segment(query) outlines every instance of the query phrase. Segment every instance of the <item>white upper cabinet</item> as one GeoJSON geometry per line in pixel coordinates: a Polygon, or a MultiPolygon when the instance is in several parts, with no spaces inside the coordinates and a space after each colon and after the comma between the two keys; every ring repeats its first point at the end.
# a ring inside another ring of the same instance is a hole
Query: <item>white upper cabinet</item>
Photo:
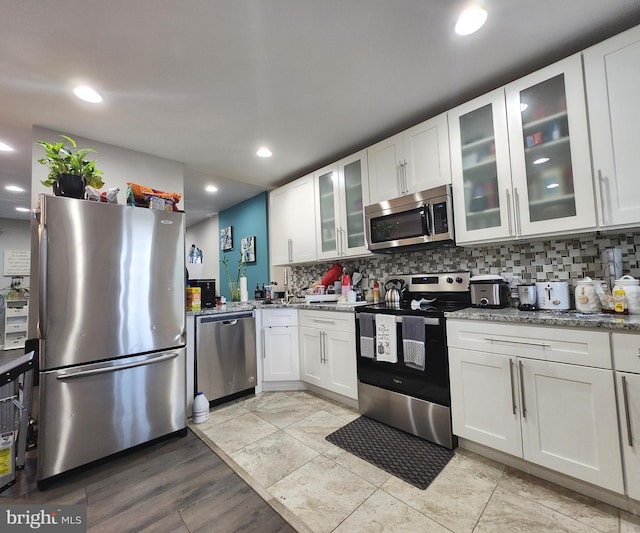
{"type": "Polygon", "coordinates": [[[514,229],[511,176],[505,97],[503,89],[498,89],[455,108],[448,113],[451,149],[452,183],[456,237],[458,243],[506,238],[514,236],[514,229]]]}
{"type": "Polygon", "coordinates": [[[315,195],[317,199],[315,229],[316,227],[317,259],[333,259],[368,254],[364,228],[364,206],[369,203],[368,177],[366,152],[364,150],[314,172],[315,195]]]}
{"type": "Polygon", "coordinates": [[[441,114],[380,142],[368,148],[370,203],[376,203],[442,185],[451,183],[451,171],[448,132],[447,118],[446,114],[441,114]]]}
{"type": "Polygon", "coordinates": [[[596,189],[599,225],[603,227],[637,225],[640,221],[640,188],[638,184],[638,170],[640,166],[640,153],[636,128],[640,120],[640,27],[635,27],[588,49],[583,53],[594,171],[596,175],[596,189]]]}
{"type": "Polygon", "coordinates": [[[587,121],[580,55],[575,55],[552,65],[449,111],[452,170],[452,183],[456,222],[456,242],[462,244],[519,238],[595,228],[594,202],[587,130],[587,121]]]}
{"type": "Polygon", "coordinates": [[[308,262],[316,260],[316,245],[314,184],[313,175],[310,174],[271,192],[269,197],[270,201],[269,210],[269,236],[271,261],[274,266],[308,262]]]}
{"type": "Polygon", "coordinates": [[[514,199],[518,235],[537,235],[595,228],[594,199],[581,56],[577,54],[525,77],[506,86],[506,97],[514,199]]]}

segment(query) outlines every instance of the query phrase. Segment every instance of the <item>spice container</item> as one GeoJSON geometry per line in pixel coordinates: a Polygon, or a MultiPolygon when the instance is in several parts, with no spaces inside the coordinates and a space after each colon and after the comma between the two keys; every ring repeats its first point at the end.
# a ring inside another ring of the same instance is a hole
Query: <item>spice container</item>
{"type": "Polygon", "coordinates": [[[601,301],[596,290],[595,284],[602,284],[601,280],[593,280],[587,276],[586,278],[577,281],[575,292],[575,307],[577,311],[584,313],[597,313],[601,312],[601,301]]]}
{"type": "Polygon", "coordinates": [[[625,275],[615,281],[615,285],[613,290],[614,298],[614,303],[616,299],[616,290],[624,292],[625,302],[624,308],[625,314],[640,314],[640,280],[638,280],[629,275],[625,275]]]}

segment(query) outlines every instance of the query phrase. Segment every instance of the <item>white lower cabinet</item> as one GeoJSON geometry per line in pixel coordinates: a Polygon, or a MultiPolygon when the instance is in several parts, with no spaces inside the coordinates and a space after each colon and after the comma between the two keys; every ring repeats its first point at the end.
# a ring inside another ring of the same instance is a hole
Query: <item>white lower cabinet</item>
{"type": "Polygon", "coordinates": [[[451,319],[447,321],[452,405],[452,417],[454,434],[618,493],[624,492],[614,384],[608,333],[533,326],[451,319]]]}
{"type": "Polygon", "coordinates": [[[296,381],[300,379],[299,366],[299,351],[298,318],[296,309],[287,308],[285,309],[262,310],[262,349],[263,371],[263,381],[296,381]]]}
{"type": "Polygon", "coordinates": [[[619,420],[621,428],[622,443],[627,495],[631,498],[640,501],[640,335],[615,333],[612,336],[619,410],[619,420]]]}
{"type": "Polygon", "coordinates": [[[299,310],[299,339],[301,370],[300,379],[306,382],[353,399],[357,399],[357,382],[355,332],[355,321],[353,313],[299,310]]]}

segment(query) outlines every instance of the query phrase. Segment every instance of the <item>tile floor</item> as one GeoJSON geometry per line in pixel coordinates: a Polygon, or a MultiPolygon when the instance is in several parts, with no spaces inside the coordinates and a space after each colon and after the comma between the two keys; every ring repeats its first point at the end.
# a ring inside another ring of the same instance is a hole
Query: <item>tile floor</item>
{"type": "Polygon", "coordinates": [[[291,523],[298,531],[353,533],[379,531],[404,532],[511,532],[515,531],[558,532],[640,532],[640,518],[461,449],[442,472],[426,490],[422,491],[331,444],[323,438],[360,415],[354,410],[305,391],[263,393],[212,409],[208,422],[191,426],[194,431],[212,442],[211,446],[247,481],[267,499],[274,501],[292,513],[291,523]]]}

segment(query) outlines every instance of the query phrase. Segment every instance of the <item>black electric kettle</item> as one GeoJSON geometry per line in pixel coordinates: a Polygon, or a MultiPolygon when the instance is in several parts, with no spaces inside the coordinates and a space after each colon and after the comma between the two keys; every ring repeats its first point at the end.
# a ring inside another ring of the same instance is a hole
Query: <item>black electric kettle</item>
{"type": "Polygon", "coordinates": [[[384,284],[385,294],[385,302],[388,304],[399,304],[401,300],[401,295],[405,288],[405,284],[404,280],[398,279],[390,279],[384,284]]]}

